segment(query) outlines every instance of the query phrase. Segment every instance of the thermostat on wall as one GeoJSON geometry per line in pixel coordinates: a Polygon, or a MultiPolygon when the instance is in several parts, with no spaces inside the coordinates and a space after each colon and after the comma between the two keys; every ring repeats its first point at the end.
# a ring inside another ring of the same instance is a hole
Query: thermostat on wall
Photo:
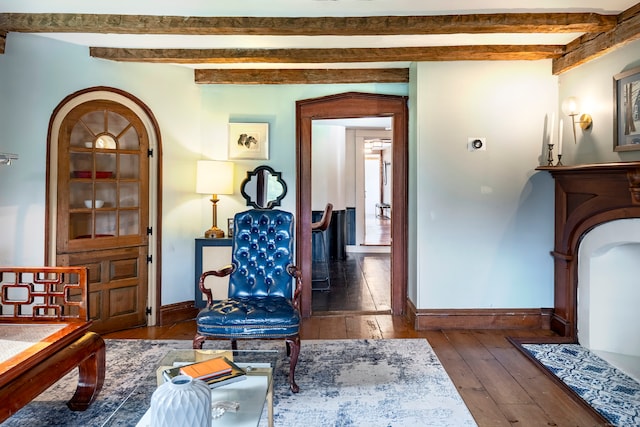
{"type": "Polygon", "coordinates": [[[469,152],[478,151],[482,151],[486,150],[486,138],[482,137],[469,137],[468,140],[468,145],[467,147],[469,152]]]}

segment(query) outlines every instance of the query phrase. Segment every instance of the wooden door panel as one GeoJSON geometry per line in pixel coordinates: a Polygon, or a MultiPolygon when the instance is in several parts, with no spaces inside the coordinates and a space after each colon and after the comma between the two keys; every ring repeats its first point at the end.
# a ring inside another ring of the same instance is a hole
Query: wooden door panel
{"type": "Polygon", "coordinates": [[[99,332],[113,331],[136,326],[143,326],[146,322],[146,311],[147,294],[145,285],[140,287],[140,283],[146,283],[146,256],[147,252],[145,246],[119,249],[93,251],[75,254],[70,254],[60,257],[60,261],[67,265],[79,265],[88,267],[89,287],[89,309],[90,317],[93,321],[92,330],[99,332]]]}

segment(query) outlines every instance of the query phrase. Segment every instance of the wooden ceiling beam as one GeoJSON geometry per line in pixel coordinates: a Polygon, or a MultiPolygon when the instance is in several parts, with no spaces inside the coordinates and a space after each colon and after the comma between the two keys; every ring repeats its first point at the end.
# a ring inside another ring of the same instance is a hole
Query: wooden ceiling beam
{"type": "Polygon", "coordinates": [[[220,64],[243,63],[329,63],[441,61],[474,60],[535,60],[557,58],[565,54],[564,45],[470,45],[462,46],[413,47],[387,48],[293,49],[138,49],[90,47],[90,56],[98,58],[123,62],[137,62],[191,64],[216,63],[220,64]]]}
{"type": "Polygon", "coordinates": [[[199,69],[195,70],[195,83],[200,84],[335,84],[358,83],[409,83],[409,68],[365,68],[363,69],[199,69]]]}
{"type": "Polygon", "coordinates": [[[591,13],[513,13],[419,16],[316,17],[199,17],[140,15],[34,13],[1,13],[0,18],[0,31],[31,33],[89,33],[134,34],[205,35],[298,35],[303,36],[326,35],[343,36],[366,35],[446,34],[469,33],[560,33],[575,32],[598,33],[610,30],[616,25],[616,16],[591,13]]]}
{"type": "Polygon", "coordinates": [[[552,67],[552,73],[555,75],[560,74],[592,60],[610,51],[640,38],[640,4],[638,4],[618,16],[618,24],[614,29],[597,35],[586,35],[567,45],[566,53],[562,56],[553,60],[552,67]]]}

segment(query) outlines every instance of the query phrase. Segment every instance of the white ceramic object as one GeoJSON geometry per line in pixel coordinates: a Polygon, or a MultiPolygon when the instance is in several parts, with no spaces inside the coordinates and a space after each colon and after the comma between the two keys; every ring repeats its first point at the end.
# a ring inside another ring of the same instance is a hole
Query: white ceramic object
{"type": "Polygon", "coordinates": [[[151,400],[151,426],[156,427],[211,427],[212,422],[211,395],[211,390],[205,382],[183,375],[175,376],[171,381],[159,386],[153,394],[151,400]]]}
{"type": "MultiPolygon", "coordinates": [[[[86,208],[92,208],[94,205],[93,201],[91,200],[84,200],[84,204],[86,208]]],[[[104,206],[104,201],[102,200],[95,200],[95,206],[96,208],[100,208],[104,206]]]]}

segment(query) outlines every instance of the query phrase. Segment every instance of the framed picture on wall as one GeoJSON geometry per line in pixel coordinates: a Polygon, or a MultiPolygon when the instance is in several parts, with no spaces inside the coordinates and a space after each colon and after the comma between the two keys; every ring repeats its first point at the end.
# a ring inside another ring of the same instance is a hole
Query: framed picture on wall
{"type": "Polygon", "coordinates": [[[245,159],[268,160],[269,156],[268,137],[268,123],[229,123],[229,130],[228,155],[229,159],[245,159]]]}
{"type": "Polygon", "coordinates": [[[640,67],[638,67],[614,76],[614,151],[627,151],[640,150],[640,67]]]}

